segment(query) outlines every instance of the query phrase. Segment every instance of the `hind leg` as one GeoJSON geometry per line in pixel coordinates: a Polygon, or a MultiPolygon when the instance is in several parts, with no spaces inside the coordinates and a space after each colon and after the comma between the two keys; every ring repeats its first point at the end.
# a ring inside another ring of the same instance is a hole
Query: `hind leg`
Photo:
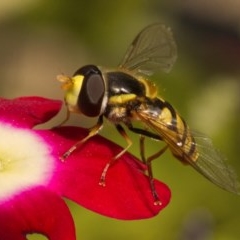
{"type": "Polygon", "coordinates": [[[140,152],[143,163],[146,164],[147,168],[147,174],[148,174],[151,191],[154,199],[154,205],[160,205],[162,204],[155,187],[154,181],[152,168],[152,164],[151,164],[153,160],[158,158],[166,151],[168,147],[167,145],[154,154],[147,158],[145,156],[145,136],[141,135],[140,140],[140,152]]]}

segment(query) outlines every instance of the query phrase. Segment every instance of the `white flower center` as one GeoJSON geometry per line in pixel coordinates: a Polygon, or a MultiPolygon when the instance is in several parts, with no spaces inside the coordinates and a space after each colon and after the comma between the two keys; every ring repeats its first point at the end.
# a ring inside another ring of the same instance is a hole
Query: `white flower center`
{"type": "Polygon", "coordinates": [[[50,153],[50,147],[44,142],[42,138],[27,129],[20,129],[0,122],[0,201],[7,199],[25,190],[37,185],[42,185],[46,184],[51,176],[53,171],[54,163],[53,158],[50,153]]]}

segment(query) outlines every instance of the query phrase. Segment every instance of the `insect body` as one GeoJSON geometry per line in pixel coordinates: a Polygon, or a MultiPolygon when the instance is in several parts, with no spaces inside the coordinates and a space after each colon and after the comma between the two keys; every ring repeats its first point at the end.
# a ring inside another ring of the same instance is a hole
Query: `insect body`
{"type": "Polygon", "coordinates": [[[155,204],[161,204],[161,201],[156,191],[154,186],[151,162],[169,149],[175,157],[184,163],[189,164],[211,181],[222,188],[231,192],[239,194],[236,178],[232,171],[225,163],[222,157],[213,147],[210,139],[205,136],[199,134],[193,133],[171,104],[157,96],[157,87],[145,77],[152,74],[157,70],[169,71],[176,60],[176,46],[170,30],[160,24],[152,24],[141,31],[134,40],[130,46],[122,62],[117,69],[112,70],[108,70],[92,65],[87,65],[80,68],[74,73],[73,77],[68,77],[64,75],[58,76],[58,80],[62,82],[62,87],[66,92],[65,97],[65,101],[68,111],[67,120],[70,112],[74,112],[82,114],[89,117],[98,117],[98,121],[90,130],[88,135],[73,146],[63,154],[62,159],[67,158],[73,151],[90,138],[98,133],[102,126],[104,117],[114,124],[119,133],[123,136],[127,143],[127,147],[124,149],[109,162],[103,170],[100,180],[100,185],[105,185],[105,180],[108,169],[114,161],[127,151],[132,142],[125,131],[123,126],[125,126],[131,131],[140,135],[140,149],[142,161],[146,164],[151,188],[155,204]],[[156,153],[146,159],[144,141],[146,137],[165,142],[165,146],[156,153]],[[143,128],[137,128],[133,126],[136,121],[141,121],[143,124],[143,128]]]}

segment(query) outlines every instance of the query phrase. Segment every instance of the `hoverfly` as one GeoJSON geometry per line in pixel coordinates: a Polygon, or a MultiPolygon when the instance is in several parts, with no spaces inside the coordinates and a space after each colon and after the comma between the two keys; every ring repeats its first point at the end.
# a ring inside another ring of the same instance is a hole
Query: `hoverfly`
{"type": "Polygon", "coordinates": [[[59,75],[58,79],[62,84],[62,88],[66,91],[65,96],[65,101],[68,111],[65,123],[69,117],[71,111],[82,114],[88,117],[98,117],[97,123],[89,130],[89,134],[83,139],[78,142],[62,155],[61,159],[65,159],[76,149],[82,144],[99,132],[103,125],[103,119],[104,117],[114,124],[117,130],[127,142],[127,146],[108,163],[103,170],[99,184],[104,186],[107,172],[112,163],[125,153],[131,145],[132,142],[122,126],[126,126],[129,130],[140,135],[140,151],[142,160],[146,165],[155,206],[162,203],[155,189],[151,164],[153,160],[160,157],[168,148],[174,156],[182,162],[190,165],[212,182],[225,190],[238,194],[240,193],[237,187],[237,181],[233,172],[226,164],[223,158],[214,148],[211,141],[208,137],[195,133],[191,131],[185,121],[169,103],[163,99],[157,96],[157,87],[146,77],[158,70],[162,70],[166,72],[170,71],[177,57],[177,48],[171,30],[160,23],[156,23],[148,26],[141,31],[133,41],[120,65],[115,69],[109,70],[93,65],[87,65],[80,68],[70,77],[63,75],[59,75]],[[144,143],[145,137],[163,141],[166,145],[159,151],[146,159],[145,155],[145,147],[144,143]],[[143,123],[143,128],[134,127],[134,122],[139,121],[143,123]]]}

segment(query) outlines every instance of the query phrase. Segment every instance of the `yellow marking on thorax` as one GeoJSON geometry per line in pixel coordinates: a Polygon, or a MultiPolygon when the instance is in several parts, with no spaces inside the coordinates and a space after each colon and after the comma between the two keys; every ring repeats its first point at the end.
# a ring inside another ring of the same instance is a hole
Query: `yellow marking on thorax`
{"type": "MultiPolygon", "coordinates": [[[[158,91],[157,87],[154,82],[150,81],[147,79],[143,77],[137,75],[132,72],[127,70],[127,69],[120,68],[120,72],[121,71],[132,76],[134,78],[141,82],[145,87],[146,92],[146,96],[150,98],[154,98],[157,97],[158,91]]],[[[109,69],[108,71],[110,71],[109,69]]]]}
{"type": "Polygon", "coordinates": [[[112,104],[122,104],[135,99],[136,97],[136,95],[134,94],[122,94],[114,96],[113,96],[109,98],[109,103],[112,104]]]}
{"type": "Polygon", "coordinates": [[[157,86],[153,83],[155,82],[153,82],[141,77],[136,78],[143,84],[144,84],[146,92],[146,96],[150,98],[154,98],[157,97],[157,92],[158,94],[157,86]]]}

